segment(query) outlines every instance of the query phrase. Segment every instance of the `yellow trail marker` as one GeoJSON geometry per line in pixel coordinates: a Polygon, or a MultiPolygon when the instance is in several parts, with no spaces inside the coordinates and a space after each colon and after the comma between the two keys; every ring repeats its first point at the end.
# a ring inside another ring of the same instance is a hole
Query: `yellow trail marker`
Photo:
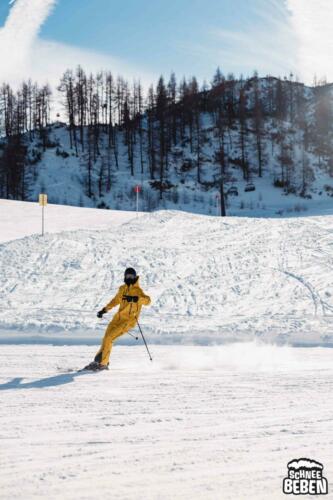
{"type": "Polygon", "coordinates": [[[44,207],[47,206],[47,194],[39,194],[39,205],[42,206],[42,236],[44,236],[44,207]]]}
{"type": "Polygon", "coordinates": [[[45,207],[43,206],[47,206],[47,194],[39,194],[39,205],[45,207]]]}

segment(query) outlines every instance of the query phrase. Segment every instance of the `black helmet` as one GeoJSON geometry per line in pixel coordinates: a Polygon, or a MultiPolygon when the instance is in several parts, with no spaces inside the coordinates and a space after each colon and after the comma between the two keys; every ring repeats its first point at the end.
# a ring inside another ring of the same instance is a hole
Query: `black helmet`
{"type": "Polygon", "coordinates": [[[127,268],[125,271],[124,276],[124,282],[128,285],[134,284],[135,283],[137,279],[137,275],[135,269],[131,268],[127,268]]]}

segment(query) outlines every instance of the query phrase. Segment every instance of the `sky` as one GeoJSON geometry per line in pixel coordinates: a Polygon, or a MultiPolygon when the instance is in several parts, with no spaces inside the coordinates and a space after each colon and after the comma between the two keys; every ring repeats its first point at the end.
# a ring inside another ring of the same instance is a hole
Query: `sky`
{"type": "Polygon", "coordinates": [[[156,81],[161,73],[168,77],[173,70],[179,78],[196,75],[200,82],[210,82],[217,67],[221,68],[223,73],[247,76],[257,70],[262,77],[266,75],[283,76],[292,73],[310,85],[315,77],[333,81],[333,66],[330,61],[333,50],[333,38],[330,33],[333,22],[333,0],[123,0],[0,0],[0,81],[8,81],[14,84],[27,77],[56,85],[62,72],[68,67],[74,68],[80,63],[87,71],[110,70],[115,74],[120,74],[131,80],[140,79],[145,87],[156,81]]]}

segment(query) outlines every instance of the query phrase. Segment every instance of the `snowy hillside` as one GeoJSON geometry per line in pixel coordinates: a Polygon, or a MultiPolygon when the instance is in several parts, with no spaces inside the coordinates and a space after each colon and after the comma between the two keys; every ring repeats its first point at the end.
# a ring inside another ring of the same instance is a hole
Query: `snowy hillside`
{"type": "Polygon", "coordinates": [[[52,120],[48,113],[53,98],[45,89],[41,89],[43,98],[27,83],[20,94],[3,97],[9,109],[19,109],[23,117],[17,124],[16,113],[8,116],[0,111],[0,197],[36,201],[39,192],[47,192],[51,202],[57,204],[125,210],[136,210],[135,185],[142,187],[139,203],[140,210],[147,212],[164,209],[181,210],[215,216],[223,210],[221,202],[224,198],[227,215],[277,217],[309,212],[333,213],[333,86],[322,84],[310,88],[294,80],[255,77],[244,80],[226,79],[218,72],[209,88],[199,88],[195,79],[177,84],[173,77],[167,85],[162,77],[144,100],[141,87],[131,87],[121,79],[115,84],[107,73],[88,80],[81,67],[77,72],[66,72],[61,87],[66,123],[52,120]],[[22,98],[29,90],[32,100],[22,98]],[[30,120],[32,116],[43,116],[40,120],[30,120]],[[30,109],[30,100],[36,108],[30,109]],[[21,131],[13,135],[12,129],[21,131]]]}
{"type": "MultiPolygon", "coordinates": [[[[178,209],[191,212],[213,215],[220,215],[220,201],[219,188],[215,181],[219,169],[214,160],[219,141],[214,136],[214,127],[207,115],[203,119],[207,143],[203,149],[203,185],[197,184],[194,163],[194,156],[190,151],[190,145],[177,146],[169,160],[168,181],[170,188],[166,190],[162,199],[146,171],[143,175],[139,168],[135,168],[134,175],[129,175],[127,154],[123,134],[119,132],[119,167],[112,166],[111,190],[99,190],[101,168],[106,169],[107,146],[94,167],[92,175],[93,197],[87,196],[86,187],[87,180],[86,165],[86,153],[75,155],[70,147],[68,132],[64,126],[52,127],[50,134],[50,144],[57,145],[48,149],[42,154],[41,159],[30,171],[33,179],[30,187],[28,200],[37,201],[39,192],[47,192],[51,203],[57,204],[107,208],[119,210],[136,210],[136,196],[133,188],[139,184],[142,188],[139,198],[139,209],[145,211],[160,209],[178,209]],[[64,156],[56,153],[60,150],[64,156]],[[190,169],[187,165],[193,165],[190,169]]],[[[274,187],[274,181],[278,178],[279,164],[278,160],[279,152],[279,145],[271,141],[271,135],[278,134],[273,124],[268,124],[267,136],[265,148],[268,156],[267,165],[262,178],[257,178],[250,183],[243,179],[241,170],[231,162],[226,178],[225,189],[226,193],[234,188],[239,194],[226,196],[227,215],[277,217],[304,214],[308,212],[333,213],[333,180],[329,172],[318,167],[316,158],[310,155],[314,175],[309,191],[309,197],[303,198],[292,192],[286,193],[283,189],[274,187]],[[255,191],[246,191],[250,185],[255,185],[255,191]]],[[[236,159],[239,155],[238,142],[238,129],[230,132],[230,140],[234,144],[232,154],[236,159]]],[[[251,142],[251,155],[255,164],[255,144],[251,142]]],[[[30,149],[36,151],[35,142],[30,149]]],[[[297,156],[301,154],[296,144],[297,156]]]]}
{"type": "MultiPolygon", "coordinates": [[[[151,341],[162,343],[221,343],[237,340],[248,341],[256,338],[268,341],[308,344],[333,344],[333,286],[332,269],[333,221],[331,216],[282,219],[219,218],[175,212],[162,211],[140,216],[115,225],[110,224],[108,229],[68,231],[44,236],[34,235],[0,245],[0,288],[1,298],[0,325],[3,336],[32,335],[45,335],[50,339],[75,340],[100,337],[106,323],[96,319],[96,311],[113,296],[121,282],[124,268],[130,265],[138,269],[143,289],[153,298],[153,306],[144,310],[142,321],[151,341]]],[[[113,218],[113,211],[93,211],[97,220],[105,220],[106,214],[113,218]]],[[[33,205],[26,204],[25,212],[33,205]]],[[[62,206],[62,213],[66,214],[66,208],[62,206]]],[[[72,209],[68,208],[69,219],[72,209]]],[[[83,217],[83,227],[87,227],[83,217]]]]}
{"type": "MultiPolygon", "coordinates": [[[[98,196],[98,188],[100,167],[99,162],[93,175],[94,196],[90,199],[86,194],[86,173],[84,157],[71,154],[66,158],[57,155],[55,147],[47,150],[40,161],[34,168],[37,173],[36,181],[32,182],[29,200],[36,201],[40,192],[47,192],[52,203],[91,207],[99,206],[119,210],[136,210],[136,199],[133,189],[138,183],[143,189],[139,199],[139,209],[145,211],[160,209],[179,209],[187,211],[215,215],[220,215],[220,203],[218,186],[207,187],[198,185],[195,179],[196,174],[193,170],[181,172],[184,159],[193,158],[188,147],[183,149],[180,157],[176,148],[174,162],[170,167],[169,180],[172,186],[160,201],[158,191],[152,188],[150,178],[137,172],[132,178],[128,173],[128,165],[125,148],[121,144],[120,136],[120,162],[119,169],[113,169],[111,190],[98,196]]],[[[255,180],[256,191],[245,192],[248,182],[243,180],[239,168],[235,167],[231,168],[226,188],[237,187],[238,196],[227,196],[227,215],[274,217],[312,213],[333,213],[333,181],[330,175],[316,166],[315,158],[313,159],[315,178],[312,184],[311,199],[301,198],[295,193],[286,194],[282,189],[276,188],[273,184],[276,177],[278,148],[275,147],[275,156],[269,158],[263,178],[255,180]]],[[[55,128],[51,134],[52,142],[59,145],[62,151],[70,151],[68,133],[65,128],[55,128]]],[[[216,168],[210,166],[215,153],[214,141],[209,139],[212,145],[205,150],[207,164],[204,168],[206,183],[213,182],[216,168]]],[[[234,141],[237,142],[237,131],[234,135],[234,141]]],[[[237,157],[237,145],[234,153],[237,157]]],[[[211,124],[206,127],[211,130],[211,124]]],[[[209,138],[212,132],[207,132],[209,138]]]]}

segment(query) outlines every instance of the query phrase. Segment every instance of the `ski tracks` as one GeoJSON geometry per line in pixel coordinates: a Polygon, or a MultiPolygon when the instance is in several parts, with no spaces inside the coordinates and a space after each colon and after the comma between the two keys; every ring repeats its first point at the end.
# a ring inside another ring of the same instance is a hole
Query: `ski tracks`
{"type": "Polygon", "coordinates": [[[0,312],[0,324],[2,328],[24,331],[63,332],[94,332],[101,327],[95,316],[96,309],[110,300],[121,283],[124,269],[129,266],[137,268],[143,289],[153,297],[152,307],[143,311],[145,325],[156,342],[174,330],[178,320],[179,331],[186,332],[192,337],[206,338],[206,330],[215,332],[210,341],[223,341],[226,325],[233,325],[228,338],[234,334],[236,339],[241,329],[249,335],[257,335],[263,338],[272,331],[285,330],[280,318],[304,317],[304,322],[313,325],[307,318],[311,315],[319,321],[323,318],[329,320],[333,312],[332,288],[333,284],[332,261],[333,235],[331,217],[286,219],[225,219],[175,212],[164,211],[143,215],[117,227],[116,231],[74,231],[46,235],[44,239],[35,235],[0,246],[0,294],[3,306],[0,312]],[[157,321],[159,317],[169,318],[162,323],[157,321]],[[201,319],[207,317],[206,326],[202,326],[201,319]],[[12,304],[21,304],[13,309],[12,304]]]}

